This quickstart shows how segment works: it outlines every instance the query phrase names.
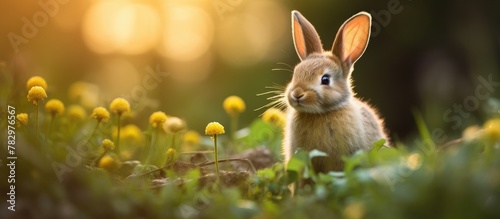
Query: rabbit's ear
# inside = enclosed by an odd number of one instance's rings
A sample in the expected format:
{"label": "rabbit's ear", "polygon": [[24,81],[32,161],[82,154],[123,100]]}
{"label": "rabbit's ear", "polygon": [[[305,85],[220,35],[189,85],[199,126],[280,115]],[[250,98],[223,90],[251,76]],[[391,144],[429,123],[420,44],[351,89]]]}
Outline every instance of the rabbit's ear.
{"label": "rabbit's ear", "polygon": [[315,52],[320,53],[323,51],[320,39],[313,25],[303,16],[298,11],[294,10],[291,12],[292,18],[292,27],[293,39],[296,51],[300,59],[303,60],[310,54]]}
{"label": "rabbit's ear", "polygon": [[360,12],[350,18],[342,25],[337,33],[335,40],[332,47],[332,53],[338,56],[350,69],[356,61],[361,57],[365,50],[367,46],[370,37],[371,27],[371,15],[365,12]]}

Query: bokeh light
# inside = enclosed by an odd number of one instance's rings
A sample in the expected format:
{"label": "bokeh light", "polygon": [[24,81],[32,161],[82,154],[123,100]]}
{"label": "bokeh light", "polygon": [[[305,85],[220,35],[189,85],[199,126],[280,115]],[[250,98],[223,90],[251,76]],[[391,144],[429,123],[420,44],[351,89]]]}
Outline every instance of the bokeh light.
{"label": "bokeh light", "polygon": [[[415,3],[401,4],[403,11],[396,13],[390,12],[386,1],[366,1],[335,3],[325,1],[307,2],[303,1],[233,0],[141,0],[106,0],[72,1],[45,0],[18,4],[4,3],[2,14],[5,18],[0,28],[1,34],[17,37],[13,39],[6,37],[0,43],[0,64],[15,74],[15,83],[39,74],[52,82],[47,94],[58,97],[54,90],[68,90],[70,84],[77,81],[93,83],[78,101],[90,108],[117,96],[139,95],[137,109],[147,109],[160,106],[187,119],[192,129],[205,126],[205,116],[199,116],[198,108],[219,100],[230,94],[237,94],[248,100],[249,107],[257,108],[268,103],[264,97],[255,97],[256,93],[266,91],[264,87],[275,84],[283,85],[289,82],[293,66],[299,62],[294,50],[290,25],[290,11],[296,9],[311,21],[320,35],[326,49],[330,48],[338,28],[346,18],[360,11],[372,13],[374,23],[380,26],[379,34],[372,35],[369,46],[361,61],[357,62],[354,76],[357,93],[379,109],[390,131],[406,136],[413,131],[413,115],[404,109],[425,105],[430,127],[451,125],[442,119],[442,114],[428,112],[444,112],[455,103],[461,103],[465,97],[474,91],[475,76],[500,72],[495,62],[499,57],[493,52],[496,44],[495,13],[488,10],[495,7],[473,7],[465,11],[452,7],[445,15],[431,3]],[[148,79],[149,67],[163,74],[152,89],[141,88],[144,79]],[[242,124],[248,123],[261,112],[248,111],[242,117]],[[221,118],[226,115],[215,107],[207,109]],[[32,20],[44,15],[49,20],[43,25]],[[391,84],[393,90],[379,89],[391,81],[399,81]],[[454,19],[456,14],[470,13],[462,19]],[[464,124],[472,124],[472,115]],[[198,101],[185,101],[195,96]],[[393,102],[399,103],[398,107],[392,107]],[[406,91],[395,93],[391,90]],[[180,103],[169,104],[174,100]]]}
{"label": "bokeh light", "polygon": [[91,6],[88,10],[83,19],[82,32],[84,41],[92,51],[103,54],[115,52],[126,54],[141,54],[150,50],[155,46],[159,38],[160,26],[160,17],[157,12],[152,6],[126,1],[111,0],[98,2]]}
{"label": "bokeh light", "polygon": [[105,60],[101,69],[97,71],[95,75],[93,81],[97,82],[104,92],[104,93],[108,98],[115,97],[121,97],[124,95],[128,95],[132,92],[132,88],[140,85],[141,79],[140,75],[138,71],[133,64],[129,62],[122,59],[111,59],[109,60]]}
{"label": "bokeh light", "polygon": [[167,72],[170,73],[171,78],[175,80],[180,82],[193,84],[196,83],[200,83],[206,79],[210,74],[212,72],[213,66],[212,56],[211,53],[206,53],[193,60],[185,61],[178,61],[176,62],[167,60]]}
{"label": "bokeh light", "polygon": [[100,91],[99,86],[86,82],[80,81],[76,81],[71,84],[68,89],[67,93],[69,98],[72,102],[80,104],[84,107],[88,109],[91,109],[95,107],[99,104],[99,97]]}
{"label": "bokeh light", "polygon": [[240,66],[246,66],[255,64],[264,59],[272,57],[279,51],[274,51],[278,46],[283,35],[288,26],[287,20],[288,16],[279,3],[269,1],[257,0],[248,3],[243,12],[233,15],[224,20],[218,29],[218,36],[217,41],[218,51],[222,59],[230,64]]}
{"label": "bokeh light", "polygon": [[164,10],[164,25],[162,41],[162,45],[160,52],[168,58],[177,61],[187,61],[196,59],[202,55],[208,50],[212,43],[213,37],[214,27],[212,19],[206,11],[200,7],[179,3],[174,4],[170,3],[165,3]]}

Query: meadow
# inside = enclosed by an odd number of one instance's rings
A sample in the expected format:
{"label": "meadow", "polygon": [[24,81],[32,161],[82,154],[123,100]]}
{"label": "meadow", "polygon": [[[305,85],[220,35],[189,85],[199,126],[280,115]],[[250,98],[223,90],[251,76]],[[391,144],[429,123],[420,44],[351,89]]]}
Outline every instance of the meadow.
{"label": "meadow", "polygon": [[[8,156],[2,159],[2,164],[14,164],[13,181],[3,180],[2,186],[9,188],[14,197],[13,201],[2,204],[2,214],[16,217],[45,218],[155,217],[174,218],[305,218],[327,217],[342,218],[420,218],[424,217],[491,218],[499,213],[498,208],[500,151],[498,147],[500,140],[500,121],[494,113],[484,125],[467,127],[460,139],[440,145],[435,144],[419,112],[415,114],[421,138],[411,146],[396,141],[394,147],[387,147],[385,140],[374,142],[373,149],[359,152],[351,157],[343,157],[346,164],[343,172],[315,173],[311,165],[311,158],[326,155],[320,151],[297,151],[285,169],[282,162],[281,143],[283,127],[286,121],[280,109],[270,108],[246,127],[238,127],[238,116],[245,111],[245,101],[237,96],[227,97],[220,107],[233,122],[227,128],[217,122],[208,123],[205,130],[191,130],[182,119],[157,110],[148,117],[137,117],[128,101],[122,98],[113,99],[110,103],[89,110],[80,104],[91,93],[81,84],[72,85],[70,91],[63,91],[74,97],[67,100],[52,99],[45,91],[51,84],[37,75],[28,80],[23,92],[13,94],[21,97],[10,103],[1,115],[9,121],[2,124],[3,136],[9,146],[1,148]],[[142,128],[133,122],[147,119],[148,125]],[[17,105],[29,105],[25,111],[16,110]],[[290,185],[295,185],[294,195],[290,189]]]}
{"label": "meadow", "polygon": [[[390,0],[359,1],[225,0],[40,0],[31,2],[0,1],[0,192],[0,218],[350,218],[500,218],[500,35],[500,2],[455,0],[442,1]],[[352,73],[354,95],[373,106],[384,120],[389,140],[374,141],[371,149],[342,157],[345,166],[341,171],[315,172],[312,161],[327,155],[322,150],[298,150],[285,167],[283,152],[283,130],[287,123],[283,90],[293,77],[294,68],[301,60],[295,48],[291,14],[296,9],[311,22],[323,41],[317,44],[328,50],[332,45],[340,26],[349,18],[358,13],[371,15],[371,35],[364,37],[368,44]]]}

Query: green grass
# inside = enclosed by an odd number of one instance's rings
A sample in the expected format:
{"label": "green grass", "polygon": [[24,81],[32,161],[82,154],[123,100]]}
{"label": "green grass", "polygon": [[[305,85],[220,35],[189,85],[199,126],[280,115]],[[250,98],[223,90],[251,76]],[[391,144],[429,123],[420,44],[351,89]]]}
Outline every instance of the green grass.
{"label": "green grass", "polygon": [[[214,175],[213,164],[197,168],[164,168],[160,165],[147,165],[146,161],[151,147],[163,143],[163,148],[180,150],[178,158],[177,151],[171,151],[168,158],[166,151],[153,151],[155,155],[162,156],[168,167],[173,167],[176,160],[190,162],[181,141],[183,133],[164,133],[155,143],[151,144],[155,130],[150,125],[141,129],[142,141],[121,141],[121,151],[131,150],[127,156],[110,151],[106,153],[114,163],[92,166],[92,162],[103,153],[99,143],[105,138],[113,138],[112,122],[104,123],[94,132],[96,120],[89,118],[77,123],[70,123],[65,115],[56,118],[50,136],[45,134],[44,129],[49,121],[40,110],[40,130],[39,137],[34,136],[34,122],[16,128],[16,212],[10,212],[3,205],[2,215],[49,218],[97,218],[106,217],[129,218],[361,218],[494,218],[500,216],[500,157],[498,127],[486,127],[485,133],[469,140],[444,148],[434,144],[422,118],[415,113],[422,140],[412,145],[397,143],[398,147],[384,147],[385,141],[375,142],[372,150],[359,152],[351,157],[343,157],[346,163],[344,171],[317,174],[312,170],[311,159],[317,156],[325,156],[321,151],[298,151],[291,160],[286,170],[281,161],[280,149],[282,134],[281,127],[265,122],[258,118],[234,139],[222,136],[218,139],[223,151],[231,151],[222,155],[227,158],[244,150],[262,146],[269,148],[277,162],[271,167],[246,175],[240,175],[236,183],[226,181],[221,175],[230,173],[235,170],[229,165],[222,165],[220,176]],[[14,97],[1,104],[6,109],[8,104],[24,110],[32,117],[34,107],[21,97]],[[205,137],[197,146],[197,150],[212,150],[209,137]],[[126,125],[145,118],[124,119]],[[6,180],[2,179],[1,188],[8,188]],[[7,123],[1,123],[2,130],[7,130]],[[290,193],[290,185],[295,185],[294,194]],[[7,146],[1,148],[3,154],[7,154]],[[7,131],[2,131],[1,136],[5,140]],[[9,163],[3,155],[2,164]],[[208,162],[214,159],[209,153]],[[8,91],[2,87],[3,95]],[[6,118],[7,111],[1,115]]]}

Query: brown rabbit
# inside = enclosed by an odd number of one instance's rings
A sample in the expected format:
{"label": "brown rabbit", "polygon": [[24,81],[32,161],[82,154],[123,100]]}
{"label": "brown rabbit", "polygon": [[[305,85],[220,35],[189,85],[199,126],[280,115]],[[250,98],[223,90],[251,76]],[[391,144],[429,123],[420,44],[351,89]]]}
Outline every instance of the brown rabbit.
{"label": "brown rabbit", "polygon": [[287,163],[298,147],[309,151],[315,149],[328,153],[328,157],[316,157],[311,161],[316,172],[343,171],[344,163],[340,158],[344,155],[350,155],[359,150],[367,150],[371,148],[373,143],[381,139],[387,139],[383,126],[383,122],[372,107],[355,97],[352,90],[350,78],[354,63],[361,57],[367,46],[370,37],[371,17],[367,12],[361,12],[348,19],[339,29],[331,51],[324,51],[319,37],[314,27],[297,11],[292,11],[292,31],[296,51],[301,61],[294,69],[292,81],[288,85],[285,91],[285,97],[287,104],[287,121],[285,130],[284,147],[285,162]]}

